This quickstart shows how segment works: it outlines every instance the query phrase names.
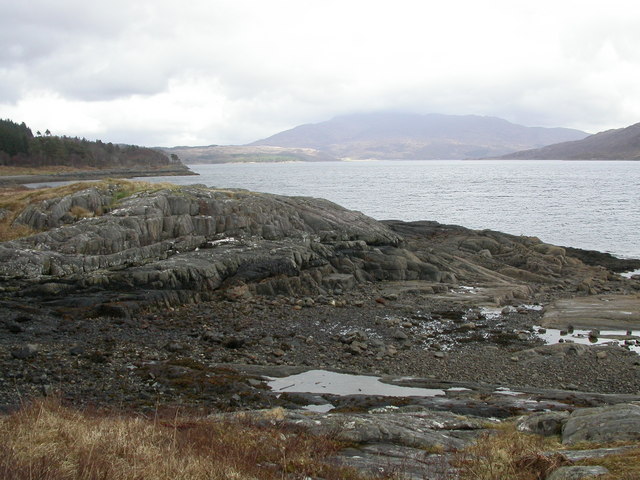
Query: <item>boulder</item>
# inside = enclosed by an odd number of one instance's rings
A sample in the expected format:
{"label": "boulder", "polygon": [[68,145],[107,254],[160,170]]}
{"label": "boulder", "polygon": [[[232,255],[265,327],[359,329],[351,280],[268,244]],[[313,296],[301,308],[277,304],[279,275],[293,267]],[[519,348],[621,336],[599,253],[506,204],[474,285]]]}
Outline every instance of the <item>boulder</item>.
{"label": "boulder", "polygon": [[567,419],[562,430],[562,444],[573,444],[585,441],[592,442],[600,442],[635,441],[640,440],[640,405],[625,403],[609,406],[575,410]]}
{"label": "boulder", "polygon": [[563,426],[570,414],[567,412],[558,411],[560,412],[547,412],[535,413],[531,415],[519,418],[517,422],[517,430],[521,432],[537,434],[545,436],[551,436],[561,434]]}

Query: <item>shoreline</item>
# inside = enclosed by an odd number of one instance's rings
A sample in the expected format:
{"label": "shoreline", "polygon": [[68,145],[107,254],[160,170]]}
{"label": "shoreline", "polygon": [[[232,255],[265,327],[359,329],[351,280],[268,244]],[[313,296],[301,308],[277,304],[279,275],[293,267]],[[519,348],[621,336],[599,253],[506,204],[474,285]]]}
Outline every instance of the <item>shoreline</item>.
{"label": "shoreline", "polygon": [[67,172],[52,174],[18,175],[6,176],[0,176],[0,187],[16,186],[34,183],[97,180],[107,178],[122,178],[145,177],[168,176],[198,176],[199,174],[192,171],[187,167],[182,168],[178,168],[155,170],[122,169],[106,170]]}

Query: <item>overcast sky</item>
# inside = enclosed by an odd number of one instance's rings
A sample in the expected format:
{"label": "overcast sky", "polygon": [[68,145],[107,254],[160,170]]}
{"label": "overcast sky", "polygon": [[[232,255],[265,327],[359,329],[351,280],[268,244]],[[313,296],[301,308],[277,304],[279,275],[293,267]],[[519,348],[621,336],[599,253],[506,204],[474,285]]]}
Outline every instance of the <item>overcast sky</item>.
{"label": "overcast sky", "polygon": [[316,123],[344,113],[388,110],[417,113],[474,114],[496,116],[528,126],[565,126],[594,132],[640,122],[640,2],[631,1],[513,0],[184,0],[111,0],[103,3],[80,0],[0,0],[0,117],[27,123],[33,131],[50,129],[52,133],[151,146],[245,144],[303,123]]}

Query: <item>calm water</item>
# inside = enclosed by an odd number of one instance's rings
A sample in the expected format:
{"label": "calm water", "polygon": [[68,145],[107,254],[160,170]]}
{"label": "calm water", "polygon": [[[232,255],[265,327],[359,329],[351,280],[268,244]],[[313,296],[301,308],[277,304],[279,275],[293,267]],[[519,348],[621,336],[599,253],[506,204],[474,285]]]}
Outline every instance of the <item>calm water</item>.
{"label": "calm water", "polygon": [[200,177],[156,177],[152,179],[184,184],[201,183],[209,186],[245,188],[256,191],[327,198],[347,208],[360,211],[377,219],[430,220],[478,229],[492,229],[519,235],[536,236],[549,243],[611,252],[619,256],[640,258],[640,244],[638,233],[640,226],[640,162],[549,161],[364,161],[313,163],[197,165],[190,166]]}

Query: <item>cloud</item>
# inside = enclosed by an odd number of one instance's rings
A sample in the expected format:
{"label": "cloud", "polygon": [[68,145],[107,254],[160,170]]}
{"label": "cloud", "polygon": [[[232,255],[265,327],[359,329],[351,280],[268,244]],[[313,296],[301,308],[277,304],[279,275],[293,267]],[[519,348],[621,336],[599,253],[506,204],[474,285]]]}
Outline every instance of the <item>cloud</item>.
{"label": "cloud", "polygon": [[35,128],[76,135],[149,145],[246,143],[301,123],[318,122],[342,113],[388,109],[425,113],[476,114],[495,115],[528,125],[568,126],[596,131],[635,123],[640,117],[640,50],[640,13],[632,1],[590,2],[540,0],[524,5],[519,2],[455,0],[440,4],[410,0],[392,2],[377,0],[324,1],[192,0],[187,5],[163,0],[114,1],[102,4],[63,0],[55,3],[36,0],[7,5],[0,20],[0,79],[0,116],[27,122]]}

